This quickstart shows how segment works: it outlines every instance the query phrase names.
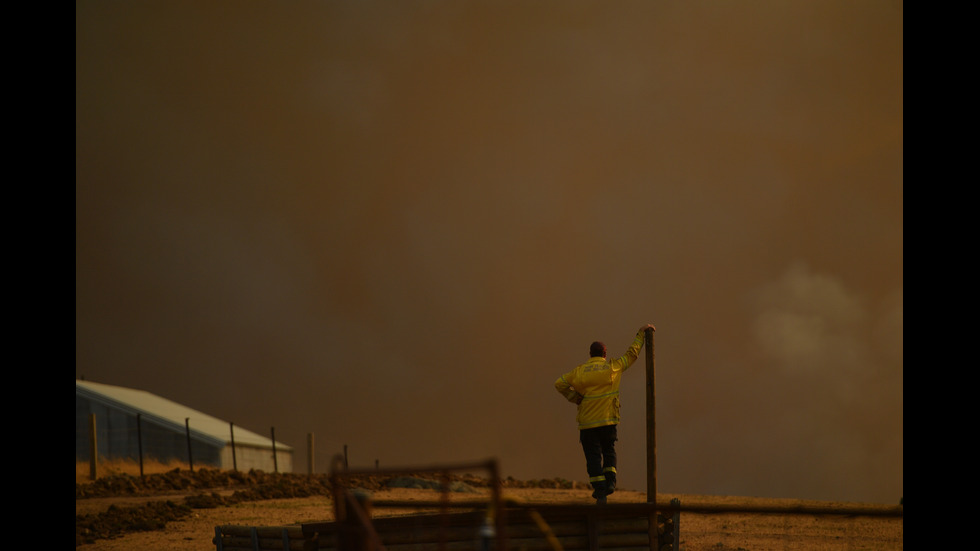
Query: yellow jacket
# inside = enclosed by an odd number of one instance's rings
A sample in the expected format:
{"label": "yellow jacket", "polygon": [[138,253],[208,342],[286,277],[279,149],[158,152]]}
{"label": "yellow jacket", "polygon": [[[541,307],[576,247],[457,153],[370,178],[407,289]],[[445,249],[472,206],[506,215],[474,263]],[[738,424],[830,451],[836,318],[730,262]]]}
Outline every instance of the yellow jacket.
{"label": "yellow jacket", "polygon": [[634,363],[644,342],[644,330],[639,330],[631,345],[624,355],[614,360],[610,361],[603,357],[591,357],[587,362],[564,374],[555,383],[555,389],[571,402],[578,404],[577,421],[579,430],[609,425],[618,424],[620,420],[620,412],[619,389],[622,373]]}

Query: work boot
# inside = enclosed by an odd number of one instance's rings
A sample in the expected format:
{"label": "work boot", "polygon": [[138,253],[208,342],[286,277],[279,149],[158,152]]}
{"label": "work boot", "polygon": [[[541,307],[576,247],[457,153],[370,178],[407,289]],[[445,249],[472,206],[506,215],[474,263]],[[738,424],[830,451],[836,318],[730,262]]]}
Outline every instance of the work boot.
{"label": "work boot", "polygon": [[606,473],[606,487],[605,491],[606,495],[614,493],[616,488],[616,477],[615,473]]}
{"label": "work boot", "polygon": [[592,483],[594,490],[592,497],[596,499],[598,503],[605,503],[608,494],[607,481],[597,481]]}

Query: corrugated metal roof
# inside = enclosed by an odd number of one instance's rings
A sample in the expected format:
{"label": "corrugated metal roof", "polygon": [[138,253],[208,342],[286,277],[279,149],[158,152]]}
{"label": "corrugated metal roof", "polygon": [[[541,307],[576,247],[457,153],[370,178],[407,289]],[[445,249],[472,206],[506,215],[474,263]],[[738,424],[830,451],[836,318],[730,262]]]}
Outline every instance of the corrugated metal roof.
{"label": "corrugated metal roof", "polygon": [[[181,432],[186,430],[185,419],[192,432],[220,443],[231,444],[231,427],[230,423],[143,390],[134,389],[81,380],[76,380],[76,393],[109,402],[123,410],[127,410],[133,414],[139,413],[146,417],[151,416],[158,422],[169,425]],[[272,449],[272,440],[243,428],[235,424],[234,429],[235,446],[239,444]],[[276,450],[291,451],[293,448],[276,440]]]}

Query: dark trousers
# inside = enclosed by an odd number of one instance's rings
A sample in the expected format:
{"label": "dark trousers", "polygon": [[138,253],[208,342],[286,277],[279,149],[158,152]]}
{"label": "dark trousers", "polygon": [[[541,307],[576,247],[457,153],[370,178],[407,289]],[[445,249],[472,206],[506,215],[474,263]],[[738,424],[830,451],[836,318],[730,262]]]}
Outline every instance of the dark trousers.
{"label": "dark trousers", "polygon": [[617,439],[617,425],[609,425],[600,427],[580,430],[580,439],[586,459],[586,465],[592,486],[598,493],[609,494],[615,490],[616,480],[616,458],[615,443]]}

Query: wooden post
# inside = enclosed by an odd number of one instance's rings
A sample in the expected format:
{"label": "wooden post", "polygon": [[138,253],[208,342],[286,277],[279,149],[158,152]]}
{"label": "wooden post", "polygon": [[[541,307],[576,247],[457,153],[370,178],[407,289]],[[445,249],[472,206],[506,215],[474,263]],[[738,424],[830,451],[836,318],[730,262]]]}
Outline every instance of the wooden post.
{"label": "wooden post", "polygon": [[136,416],[137,424],[138,452],[139,460],[140,477],[143,478],[144,476],[144,466],[142,448],[141,425],[141,413],[137,413],[137,418]]}
{"label": "wooden post", "polygon": [[314,466],[314,433],[308,433],[307,443],[308,445],[308,474],[312,475],[315,471]]}
{"label": "wooden post", "polygon": [[679,550],[680,542],[680,533],[679,529],[680,525],[680,503],[679,499],[675,498],[671,500],[670,504],[675,507],[672,520],[672,550]]}
{"label": "wooden post", "polygon": [[232,421],[230,424],[231,443],[231,447],[233,463],[233,470],[237,472],[237,460],[235,447],[234,432],[234,425]]}
{"label": "wooden post", "polygon": [[191,443],[191,435],[189,427],[189,418],[185,418],[185,429],[187,445],[188,462],[190,471],[193,472],[193,463]]}
{"label": "wooden post", "polygon": [[647,424],[647,502],[655,504],[657,495],[656,448],[655,398],[655,370],[653,329],[647,329],[645,333],[646,377],[646,402]]}
{"label": "wooden post", "polygon": [[343,447],[344,451],[343,457],[344,459],[344,469],[345,471],[349,470],[348,453],[348,447],[345,443]]}
{"label": "wooden post", "polygon": [[274,472],[278,474],[278,465],[276,447],[275,435],[275,431],[274,427],[271,427],[272,451],[273,455],[274,467]]}
{"label": "wooden post", "polygon": [[96,427],[96,416],[94,413],[90,413],[89,417],[90,441],[90,476],[91,480],[96,480],[98,473],[98,453]]}

